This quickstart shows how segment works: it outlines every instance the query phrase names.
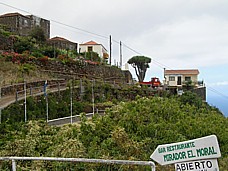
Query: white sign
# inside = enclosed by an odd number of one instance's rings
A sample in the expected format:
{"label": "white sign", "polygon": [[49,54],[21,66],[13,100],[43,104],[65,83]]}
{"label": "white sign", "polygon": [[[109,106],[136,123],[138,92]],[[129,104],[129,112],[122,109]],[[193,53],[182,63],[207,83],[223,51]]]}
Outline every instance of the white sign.
{"label": "white sign", "polygon": [[161,145],[158,146],[150,157],[152,159],[159,163],[159,164],[164,165],[183,162],[186,161],[192,161],[206,159],[217,158],[221,157],[220,149],[218,143],[217,138],[214,134],[210,136],[204,137],[192,140],[181,142],[169,144]]}
{"label": "white sign", "polygon": [[219,171],[218,162],[217,164],[217,159],[209,159],[207,160],[203,160],[188,162],[183,163],[179,163],[175,164],[175,171]]}

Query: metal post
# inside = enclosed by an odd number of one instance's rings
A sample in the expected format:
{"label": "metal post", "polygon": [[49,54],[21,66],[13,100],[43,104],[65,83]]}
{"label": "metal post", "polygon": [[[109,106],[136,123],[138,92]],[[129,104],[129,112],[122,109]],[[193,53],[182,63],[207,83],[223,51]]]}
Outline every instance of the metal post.
{"label": "metal post", "polygon": [[32,86],[30,86],[30,94],[32,97]]}
{"label": "metal post", "polygon": [[1,123],[1,119],[2,121],[1,117],[2,113],[2,109],[0,107],[0,125]]}
{"label": "metal post", "polygon": [[80,78],[80,96],[82,93],[82,80]]}
{"label": "metal post", "polygon": [[95,111],[94,107],[95,109],[94,102],[94,80],[92,80],[92,97],[93,111],[93,116],[94,114],[94,109]]}
{"label": "metal post", "polygon": [[[1,123],[1,113],[2,115],[1,111],[2,109],[0,107],[0,125]],[[0,88],[0,100],[1,98],[1,86]]]}
{"label": "metal post", "polygon": [[24,102],[24,112],[25,118],[25,122],[27,122],[27,106],[26,101],[27,103],[26,98],[27,98],[26,95],[26,80],[24,83],[24,99],[25,97]]}
{"label": "metal post", "polygon": [[71,109],[70,107],[71,115],[71,125],[72,123],[72,118],[73,110],[73,106],[72,93],[72,81],[71,79],[70,92],[70,97]]}
{"label": "metal post", "polygon": [[154,162],[150,161],[149,162],[151,166],[151,170],[154,171],[155,171],[155,169],[156,167]]}
{"label": "metal post", "polygon": [[12,171],[16,171],[16,162],[13,158],[12,161]]}
{"label": "metal post", "polygon": [[47,123],[49,118],[48,117],[48,97],[46,95],[46,113],[47,121]]}
{"label": "metal post", "polygon": [[18,91],[16,89],[16,103],[18,100]]}
{"label": "metal post", "polygon": [[48,103],[47,90],[48,83],[47,79],[44,83],[44,94],[46,102],[46,117],[48,123]]}
{"label": "metal post", "polygon": [[58,81],[58,93],[60,99],[60,83]]}

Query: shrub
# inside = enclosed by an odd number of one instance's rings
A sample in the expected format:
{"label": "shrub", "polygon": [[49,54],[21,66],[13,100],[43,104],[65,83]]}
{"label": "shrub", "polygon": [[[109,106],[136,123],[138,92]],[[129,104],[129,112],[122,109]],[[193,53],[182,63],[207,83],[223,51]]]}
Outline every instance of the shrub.
{"label": "shrub", "polygon": [[23,37],[24,38],[20,38],[14,43],[13,48],[15,52],[19,53],[23,53],[25,51],[29,51],[29,52],[33,50],[34,46],[34,45],[30,40],[30,39]]}
{"label": "shrub", "polygon": [[43,64],[47,64],[48,60],[48,56],[44,56],[37,59]]}
{"label": "shrub", "polygon": [[43,54],[37,51],[33,52],[32,51],[31,55],[37,58],[42,57],[43,57]]}

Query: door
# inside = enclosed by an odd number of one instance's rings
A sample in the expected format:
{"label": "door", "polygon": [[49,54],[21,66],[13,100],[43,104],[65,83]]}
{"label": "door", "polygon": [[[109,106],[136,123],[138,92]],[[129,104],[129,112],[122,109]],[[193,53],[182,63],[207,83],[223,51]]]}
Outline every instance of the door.
{"label": "door", "polygon": [[177,85],[181,85],[182,79],[181,81],[181,76],[178,76],[177,83]]}

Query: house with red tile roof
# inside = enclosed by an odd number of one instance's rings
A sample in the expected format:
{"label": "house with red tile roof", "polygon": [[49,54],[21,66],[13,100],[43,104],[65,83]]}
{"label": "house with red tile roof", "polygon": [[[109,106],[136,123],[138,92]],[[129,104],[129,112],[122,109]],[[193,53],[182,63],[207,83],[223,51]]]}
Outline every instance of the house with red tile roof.
{"label": "house with red tile roof", "polygon": [[198,69],[180,69],[178,70],[165,70],[164,73],[165,80],[164,81],[164,89],[168,90],[172,93],[176,94],[181,95],[186,91],[190,91],[195,93],[205,101],[206,101],[206,88],[203,82],[204,81],[199,81],[198,78],[199,73],[200,73]]}
{"label": "house with red tile roof", "polygon": [[67,50],[73,50],[77,51],[77,48],[78,44],[74,42],[73,42],[61,37],[56,37],[58,36],[52,38],[47,40],[47,43],[53,47],[56,48]]}
{"label": "house with red tile roof", "polygon": [[105,47],[101,44],[98,43],[94,41],[90,41],[79,45],[79,52],[95,52],[102,58],[100,59],[107,60],[109,57],[108,52]]}

